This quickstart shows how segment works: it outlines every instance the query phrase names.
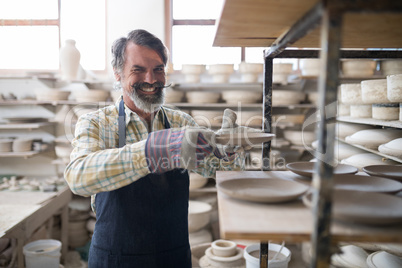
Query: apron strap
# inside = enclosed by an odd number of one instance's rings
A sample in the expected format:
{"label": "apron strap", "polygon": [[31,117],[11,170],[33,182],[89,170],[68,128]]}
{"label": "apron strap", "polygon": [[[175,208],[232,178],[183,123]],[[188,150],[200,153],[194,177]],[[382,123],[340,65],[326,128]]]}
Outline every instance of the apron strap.
{"label": "apron strap", "polygon": [[[122,99],[119,104],[119,111],[118,124],[119,144],[119,148],[122,148],[126,143],[126,130],[125,117],[124,104],[124,100]],[[161,106],[161,111],[163,116],[163,120],[165,129],[169,129],[170,128],[170,124],[168,120],[165,112],[163,108]]]}
{"label": "apron strap", "polygon": [[119,148],[122,148],[126,143],[126,131],[125,118],[124,103],[123,98],[120,102],[119,107],[118,127],[119,141]]}

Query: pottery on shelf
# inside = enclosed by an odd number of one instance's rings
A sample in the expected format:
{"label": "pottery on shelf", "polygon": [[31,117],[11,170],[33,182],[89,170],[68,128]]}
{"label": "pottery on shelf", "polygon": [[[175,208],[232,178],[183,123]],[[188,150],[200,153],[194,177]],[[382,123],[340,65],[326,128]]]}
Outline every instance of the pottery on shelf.
{"label": "pottery on shelf", "polygon": [[76,44],[75,40],[69,39],[65,41],[65,45],[60,49],[60,55],[59,53],[60,61],[60,66],[61,76],[63,80],[73,80],[77,78],[78,70],[79,68],[81,55],[75,45]]}
{"label": "pottery on shelf", "polygon": [[[212,237],[212,233],[207,229],[201,229],[201,230],[189,233],[189,242],[191,247],[202,244],[212,242],[213,238]],[[203,256],[203,255],[199,257],[199,258]],[[205,251],[204,249],[203,253]]]}
{"label": "pottery on shelf", "polygon": [[376,66],[376,62],[373,60],[363,59],[359,59],[357,60],[344,60],[341,62],[343,75],[347,77],[371,77],[374,73]]}
{"label": "pottery on shelf", "polygon": [[189,201],[188,216],[188,224],[189,232],[193,232],[198,231],[208,225],[210,221],[210,213],[212,209],[211,205],[207,203],[198,201],[191,200]]}
{"label": "pottery on shelf", "polygon": [[198,124],[201,126],[205,126],[210,128],[212,126],[217,125],[221,125],[222,121],[223,115],[222,111],[206,110],[193,110],[192,109],[191,114],[193,118],[196,122]]}
{"label": "pottery on shelf", "polygon": [[292,73],[293,69],[293,64],[291,63],[274,63],[273,66],[273,70],[272,79],[273,83],[285,85],[287,85],[288,81],[288,76]]}
{"label": "pottery on shelf", "polygon": [[316,139],[316,135],[315,132],[311,131],[305,131],[289,130],[285,130],[284,132],[284,136],[286,140],[290,141],[292,144],[297,145],[303,146],[304,145],[310,146],[315,139]]}
{"label": "pottery on shelf", "polygon": [[384,60],[380,62],[380,69],[383,75],[387,76],[389,75],[398,74],[402,74],[402,60],[398,59],[394,60]]}
{"label": "pottery on shelf", "polygon": [[207,184],[208,180],[208,178],[206,178],[199,174],[192,172],[189,175],[189,189],[192,190],[201,188]]}
{"label": "pottery on shelf", "polygon": [[77,90],[73,91],[73,94],[77,102],[102,102],[107,101],[110,95],[110,91],[101,89],[91,89],[85,90]]}
{"label": "pottery on shelf", "polygon": [[301,74],[304,76],[311,76],[318,77],[320,73],[321,68],[320,59],[300,59],[300,66]]}
{"label": "pottery on shelf", "polygon": [[390,102],[388,98],[387,97],[387,79],[376,79],[372,80],[367,80],[361,81],[361,87],[362,101],[367,104],[382,103],[388,103]]}
{"label": "pottery on shelf", "polygon": [[392,129],[369,129],[367,130],[362,130],[355,133],[345,138],[346,142],[357,145],[363,146],[370,149],[377,150],[378,146],[379,146],[392,140],[402,137],[402,130]]}
{"label": "pottery on shelf", "polygon": [[218,92],[211,92],[197,91],[194,91],[190,92],[186,92],[186,97],[188,102],[191,103],[206,103],[208,104],[213,103],[217,103],[220,97],[220,93]]}
{"label": "pottery on shelf", "polygon": [[372,129],[374,129],[374,126],[364,125],[350,123],[342,122],[337,122],[336,125],[336,134],[338,138],[343,139],[347,136],[349,136],[361,130]]}
{"label": "pottery on shelf", "polygon": [[[165,102],[168,103],[177,103],[181,102],[185,94],[184,92],[175,90],[170,87],[167,88],[163,90],[165,90]],[[121,96],[121,93],[120,94]]]}
{"label": "pottery on shelf", "polygon": [[5,139],[1,138],[0,141],[0,152],[10,152],[12,151],[12,147],[13,141],[12,139]]}
{"label": "pottery on shelf", "polygon": [[364,169],[362,168],[366,166],[377,165],[397,165],[398,163],[392,160],[387,159],[385,160],[384,161],[383,157],[375,154],[369,153],[365,153],[361,154],[357,154],[341,160],[341,163],[353,166],[357,168],[361,171]]}
{"label": "pottery on shelf", "polygon": [[346,104],[355,105],[364,104],[362,97],[361,90],[361,84],[359,83],[352,83],[350,84],[342,84],[340,85],[341,95],[341,99],[342,103]]}
{"label": "pottery on shelf", "polygon": [[350,105],[341,103],[338,103],[338,107],[336,108],[338,108],[337,113],[338,116],[349,116],[350,114]]}
{"label": "pottery on shelf", "polygon": [[215,83],[225,83],[229,82],[230,75],[234,72],[233,66],[234,68],[233,64],[210,64],[208,68],[208,73],[212,75],[212,81]]}
{"label": "pottery on shelf", "polygon": [[21,152],[32,151],[32,147],[33,139],[29,139],[20,138],[13,140],[12,148],[14,152]]}
{"label": "pottery on shelf", "polygon": [[57,89],[39,89],[35,91],[35,93],[36,99],[39,101],[55,101],[68,100],[68,98],[71,92],[69,91],[65,91]]}
{"label": "pottery on shelf", "polygon": [[259,75],[263,73],[263,64],[257,63],[251,63],[241,62],[239,65],[239,71],[241,74],[241,81],[245,83],[253,83],[258,81],[258,79]]}
{"label": "pottery on shelf", "polygon": [[402,74],[394,74],[396,75],[391,75],[387,76],[387,97],[389,101],[394,102],[402,102]]}
{"label": "pottery on shelf", "polygon": [[305,93],[300,91],[292,90],[273,90],[272,93],[272,103],[274,106],[277,105],[281,105],[298,104],[305,99]]}
{"label": "pottery on shelf", "polygon": [[333,254],[331,257],[331,263],[336,266],[343,267],[366,267],[366,260],[369,255],[365,250],[359,247],[352,245],[347,245],[340,247],[341,253]]}
{"label": "pottery on shelf", "polygon": [[372,117],[373,119],[384,120],[398,120],[399,118],[399,111],[400,113],[399,107],[399,103],[387,103],[385,104],[372,104]]}
{"label": "pottery on shelf", "polygon": [[395,139],[384,144],[381,144],[378,148],[379,152],[392,156],[399,157],[397,158],[402,158],[402,138],[397,138],[399,139]]}
{"label": "pottery on shelf", "polygon": [[233,104],[244,103],[242,104],[251,103],[258,103],[261,101],[262,97],[262,92],[256,91],[245,91],[233,90],[229,90],[227,91],[223,91],[222,94],[222,99],[227,103]]}
{"label": "pottery on shelf", "polygon": [[372,116],[372,105],[365,105],[359,104],[361,105],[350,105],[350,116],[356,118],[371,118]]}

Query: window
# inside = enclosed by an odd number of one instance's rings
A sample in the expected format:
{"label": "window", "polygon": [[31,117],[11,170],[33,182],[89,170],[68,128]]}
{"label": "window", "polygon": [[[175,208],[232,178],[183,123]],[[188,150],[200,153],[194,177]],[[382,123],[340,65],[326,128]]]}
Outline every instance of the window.
{"label": "window", "polygon": [[66,39],[75,39],[77,48],[81,51],[81,64],[85,69],[94,70],[105,70],[106,55],[105,24],[105,0],[0,0],[0,46],[0,69],[4,72],[12,70],[46,70],[55,71],[59,69],[59,50]]}
{"label": "window", "polygon": [[[165,0],[167,24],[166,32],[167,38],[166,42],[171,52],[171,59],[175,69],[179,69],[182,64],[205,64],[228,63],[235,64],[235,69],[241,61],[252,63],[264,63],[263,52],[265,48],[259,47],[248,48],[232,47],[212,47],[215,31],[215,23],[219,16],[225,0]],[[293,63],[293,69],[297,68],[297,59],[274,59],[274,63],[285,62]]]}

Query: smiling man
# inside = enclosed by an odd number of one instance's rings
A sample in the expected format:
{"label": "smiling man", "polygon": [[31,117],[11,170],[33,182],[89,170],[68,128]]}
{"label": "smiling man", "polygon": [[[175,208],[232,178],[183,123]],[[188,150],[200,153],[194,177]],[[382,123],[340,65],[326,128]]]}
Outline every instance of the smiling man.
{"label": "smiling man", "polygon": [[85,196],[92,196],[92,208],[96,214],[96,223],[89,255],[89,267],[191,268],[191,255],[188,237],[188,213],[189,181],[188,170],[192,170],[206,177],[213,177],[216,170],[232,170],[239,167],[243,159],[233,152],[227,153],[214,143],[214,131],[198,127],[194,120],[186,113],[164,107],[165,69],[168,58],[167,50],[159,38],[144,30],[134,30],[126,37],[116,40],[112,48],[112,64],[118,86],[122,91],[122,96],[115,104],[81,116],[76,124],[75,137],[72,142],[74,148],[68,165],[65,170],[65,178],[74,194]]}

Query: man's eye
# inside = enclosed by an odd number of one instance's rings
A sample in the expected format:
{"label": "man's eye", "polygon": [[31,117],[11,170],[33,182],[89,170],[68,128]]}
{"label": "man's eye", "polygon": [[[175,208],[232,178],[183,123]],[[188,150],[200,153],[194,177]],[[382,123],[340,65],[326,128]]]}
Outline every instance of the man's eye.
{"label": "man's eye", "polygon": [[156,68],[155,71],[158,72],[164,72],[164,68],[160,67],[161,68]]}

